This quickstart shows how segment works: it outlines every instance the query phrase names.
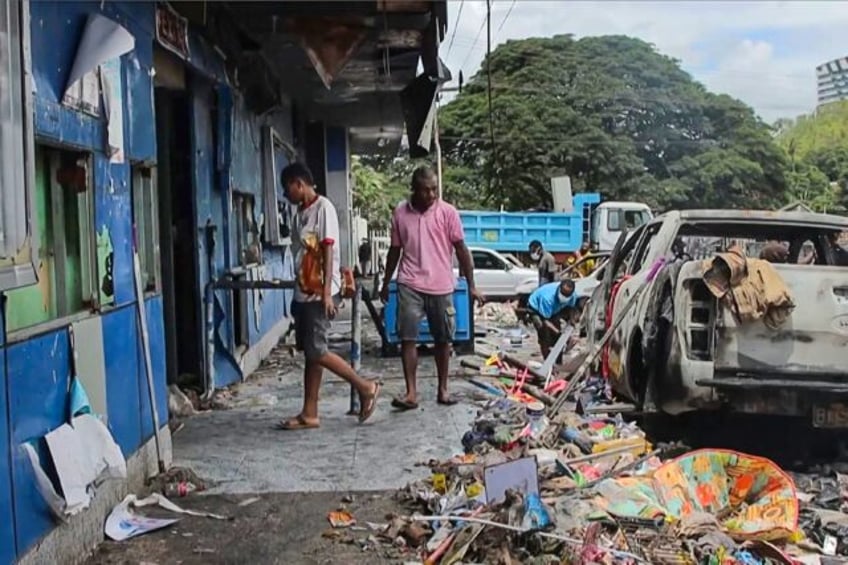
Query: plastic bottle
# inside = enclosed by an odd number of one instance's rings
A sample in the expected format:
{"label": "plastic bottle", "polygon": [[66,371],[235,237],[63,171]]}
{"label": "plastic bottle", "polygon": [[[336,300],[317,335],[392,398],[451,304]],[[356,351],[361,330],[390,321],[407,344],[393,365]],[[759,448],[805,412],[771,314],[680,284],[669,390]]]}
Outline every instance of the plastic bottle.
{"label": "plastic bottle", "polygon": [[548,423],[545,413],[545,406],[540,402],[532,402],[526,405],[526,417],[530,435],[534,438],[539,438],[547,427]]}

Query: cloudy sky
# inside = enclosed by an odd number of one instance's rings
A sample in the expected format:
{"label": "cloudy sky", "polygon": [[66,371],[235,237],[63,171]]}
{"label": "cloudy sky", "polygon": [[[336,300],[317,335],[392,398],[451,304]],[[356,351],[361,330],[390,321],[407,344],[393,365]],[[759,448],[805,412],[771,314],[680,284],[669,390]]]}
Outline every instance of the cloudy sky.
{"label": "cloudy sky", "polygon": [[[510,39],[570,33],[578,37],[609,34],[622,34],[637,37],[653,44],[663,53],[680,60],[682,67],[711,90],[730,94],[749,104],[767,121],[808,112],[816,106],[815,67],[825,61],[848,55],[848,1],[812,2],[729,1],[591,2],[544,0],[494,0],[492,4],[492,28],[493,46]],[[456,77],[461,67],[467,80],[477,71],[486,49],[485,0],[449,0],[449,30],[441,49],[442,57]]]}

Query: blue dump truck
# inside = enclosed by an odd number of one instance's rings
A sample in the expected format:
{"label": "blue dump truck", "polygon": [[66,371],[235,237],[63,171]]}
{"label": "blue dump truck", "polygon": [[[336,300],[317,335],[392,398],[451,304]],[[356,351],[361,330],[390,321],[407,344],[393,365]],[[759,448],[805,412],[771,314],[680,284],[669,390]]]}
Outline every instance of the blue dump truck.
{"label": "blue dump truck", "polygon": [[650,220],[653,216],[647,204],[636,202],[602,202],[599,193],[576,193],[572,200],[572,210],[568,212],[502,212],[461,210],[460,215],[467,245],[495,250],[500,252],[523,254],[527,252],[529,243],[534,240],[540,240],[547,250],[555,254],[571,253],[578,250],[585,239],[591,241],[599,251],[610,251],[624,228],[629,231]]}

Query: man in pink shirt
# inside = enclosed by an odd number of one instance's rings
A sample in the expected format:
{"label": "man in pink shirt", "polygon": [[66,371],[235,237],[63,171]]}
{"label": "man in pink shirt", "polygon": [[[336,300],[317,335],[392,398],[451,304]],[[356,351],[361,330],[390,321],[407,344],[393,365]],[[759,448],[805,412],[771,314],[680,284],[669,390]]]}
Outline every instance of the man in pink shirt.
{"label": "man in pink shirt", "polygon": [[456,404],[455,400],[449,396],[447,386],[451,345],[455,328],[455,310],[453,304],[455,282],[452,260],[455,251],[461,270],[467,281],[471,298],[482,303],[483,297],[475,288],[472,257],[464,242],[464,235],[459,215],[455,207],[438,199],[438,180],[434,171],[429,167],[420,167],[413,172],[411,197],[394,210],[391,227],[391,246],[387,256],[385,275],[381,295],[382,301],[388,302],[388,285],[399,263],[398,278],[398,334],[402,343],[402,359],[407,391],[405,397],[394,398],[393,407],[403,410],[415,409],[418,405],[416,375],[418,361],[417,342],[419,325],[425,315],[435,344],[435,355],[438,378],[438,403],[444,405]]}

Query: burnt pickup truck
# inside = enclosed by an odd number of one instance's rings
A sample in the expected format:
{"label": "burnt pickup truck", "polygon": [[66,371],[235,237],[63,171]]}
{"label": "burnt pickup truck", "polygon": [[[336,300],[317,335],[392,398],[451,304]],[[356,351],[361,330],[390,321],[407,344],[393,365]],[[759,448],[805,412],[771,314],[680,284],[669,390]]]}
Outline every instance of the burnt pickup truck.
{"label": "burnt pickup truck", "polygon": [[[608,329],[618,324],[603,353],[603,369],[614,390],[647,412],[675,414],[699,410],[728,409],[739,412],[807,417],[815,427],[848,428],[848,267],[842,267],[844,250],[835,246],[834,234],[848,230],[848,219],[836,216],[798,212],[695,210],[667,212],[639,228],[631,237],[618,240],[587,310],[587,329],[590,342],[598,342]],[[733,310],[715,296],[704,281],[706,261],[733,247],[744,251],[748,258],[758,258],[758,249],[780,242],[786,251],[780,263],[770,263],[792,300],[778,326],[763,320],[740,321]]]}

